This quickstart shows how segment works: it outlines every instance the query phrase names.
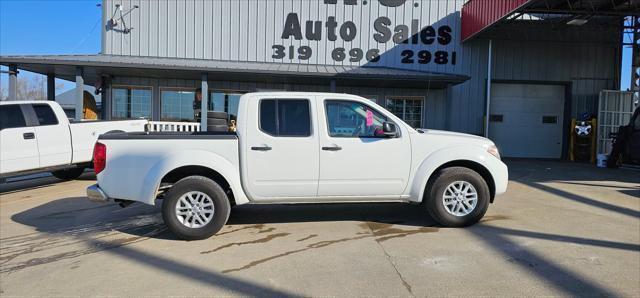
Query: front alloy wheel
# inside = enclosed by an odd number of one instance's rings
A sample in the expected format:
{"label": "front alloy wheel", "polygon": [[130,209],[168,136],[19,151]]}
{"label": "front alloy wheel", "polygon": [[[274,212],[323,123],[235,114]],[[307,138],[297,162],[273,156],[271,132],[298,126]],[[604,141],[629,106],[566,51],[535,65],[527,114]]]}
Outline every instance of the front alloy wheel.
{"label": "front alloy wheel", "polygon": [[449,227],[459,227],[471,225],[479,221],[487,211],[490,199],[490,193],[488,185],[482,176],[478,173],[471,169],[463,167],[451,167],[440,170],[430,181],[425,192],[424,202],[428,212],[435,221],[444,226]]}
{"label": "front alloy wheel", "polygon": [[455,181],[446,188],[442,198],[445,209],[449,214],[456,216],[465,216],[471,213],[476,208],[478,200],[478,195],[474,186],[470,183],[466,181]]}

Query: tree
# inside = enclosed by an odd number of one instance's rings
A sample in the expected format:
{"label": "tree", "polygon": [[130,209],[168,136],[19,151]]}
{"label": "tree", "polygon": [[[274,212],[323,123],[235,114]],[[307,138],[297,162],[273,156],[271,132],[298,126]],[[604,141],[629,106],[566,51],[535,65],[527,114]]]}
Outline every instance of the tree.
{"label": "tree", "polygon": [[46,100],[46,78],[42,76],[34,76],[29,79],[25,78],[21,79],[20,76],[17,81],[17,100]]}
{"label": "tree", "polygon": [[[34,75],[32,76],[18,76],[17,85],[17,100],[47,100],[47,94],[46,77],[41,75]],[[8,87],[3,89],[0,85],[0,100],[9,100]],[[64,87],[64,83],[57,83],[55,87],[56,91],[60,90]]]}

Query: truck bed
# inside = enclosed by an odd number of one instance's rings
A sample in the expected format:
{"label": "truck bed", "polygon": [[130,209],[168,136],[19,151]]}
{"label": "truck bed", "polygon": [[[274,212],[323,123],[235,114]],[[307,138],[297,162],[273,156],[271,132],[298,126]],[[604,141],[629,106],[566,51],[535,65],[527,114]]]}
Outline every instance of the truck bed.
{"label": "truck bed", "polygon": [[237,139],[237,134],[233,132],[131,132],[129,133],[114,133],[100,136],[99,140],[113,140],[136,139],[163,140],[161,139]]}
{"label": "truck bed", "polygon": [[101,186],[105,187],[105,193],[111,198],[142,201],[151,205],[155,199],[155,192],[159,187],[162,177],[178,167],[193,166],[201,166],[213,168],[222,167],[227,170],[227,177],[231,183],[237,183],[239,188],[239,157],[238,138],[235,133],[219,132],[133,132],[129,133],[117,133],[101,135],[97,141],[106,146],[107,161],[105,170],[97,175]]}

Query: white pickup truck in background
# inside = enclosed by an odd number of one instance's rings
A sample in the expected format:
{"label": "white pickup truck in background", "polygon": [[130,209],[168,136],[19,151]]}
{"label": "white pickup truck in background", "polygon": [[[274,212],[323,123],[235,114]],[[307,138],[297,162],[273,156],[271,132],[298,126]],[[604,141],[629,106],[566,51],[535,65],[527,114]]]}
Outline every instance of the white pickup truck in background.
{"label": "white pickup truck in background", "polygon": [[49,171],[56,177],[62,179],[74,179],[80,176],[86,167],[91,167],[93,147],[99,135],[110,132],[127,132],[144,131],[148,120],[100,121],[85,121],[74,123],[70,123],[63,110],[58,103],[50,101],[1,101],[0,106],[0,178],[37,172]]}
{"label": "white pickup truck in background", "polygon": [[347,94],[274,92],[244,94],[239,101],[236,133],[129,133],[101,135],[94,149],[94,165],[98,183],[86,189],[89,199],[97,201],[115,200],[125,205],[133,201],[153,205],[158,197],[163,199],[162,213],[164,221],[172,232],[184,239],[204,239],[218,232],[228,219],[231,206],[252,203],[378,202],[393,201],[422,204],[431,217],[444,226],[459,227],[473,224],[482,218],[495,196],[506,191],[508,179],[507,166],[501,161],[497,148],[490,140],[477,136],[434,130],[416,130],[388,111],[364,98]]}

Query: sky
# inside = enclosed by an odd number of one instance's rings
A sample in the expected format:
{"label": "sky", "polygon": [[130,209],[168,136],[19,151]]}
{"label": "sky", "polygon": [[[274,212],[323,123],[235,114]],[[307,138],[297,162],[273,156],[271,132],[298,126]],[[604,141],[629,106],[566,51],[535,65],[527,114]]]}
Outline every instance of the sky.
{"label": "sky", "polygon": [[[101,42],[101,12],[101,0],[0,0],[0,55],[77,54],[96,54],[100,52]],[[3,89],[7,90],[7,74],[0,74],[0,83]],[[58,82],[65,82],[63,89],[58,92],[73,88],[74,84],[62,80]],[[27,77],[35,75],[21,70],[19,77],[23,76]]]}
{"label": "sky", "polygon": [[[63,54],[96,54],[100,52],[101,42],[101,0],[0,0],[0,55]],[[621,81],[621,89],[626,90],[630,83],[630,49],[626,48],[623,52],[623,65]],[[7,74],[0,74],[0,85],[5,91],[7,84]],[[64,86],[58,93],[73,87],[72,83],[60,80],[59,82],[65,82]],[[35,75],[27,72],[23,71],[18,75],[27,77]],[[7,70],[3,66],[2,70]]]}

